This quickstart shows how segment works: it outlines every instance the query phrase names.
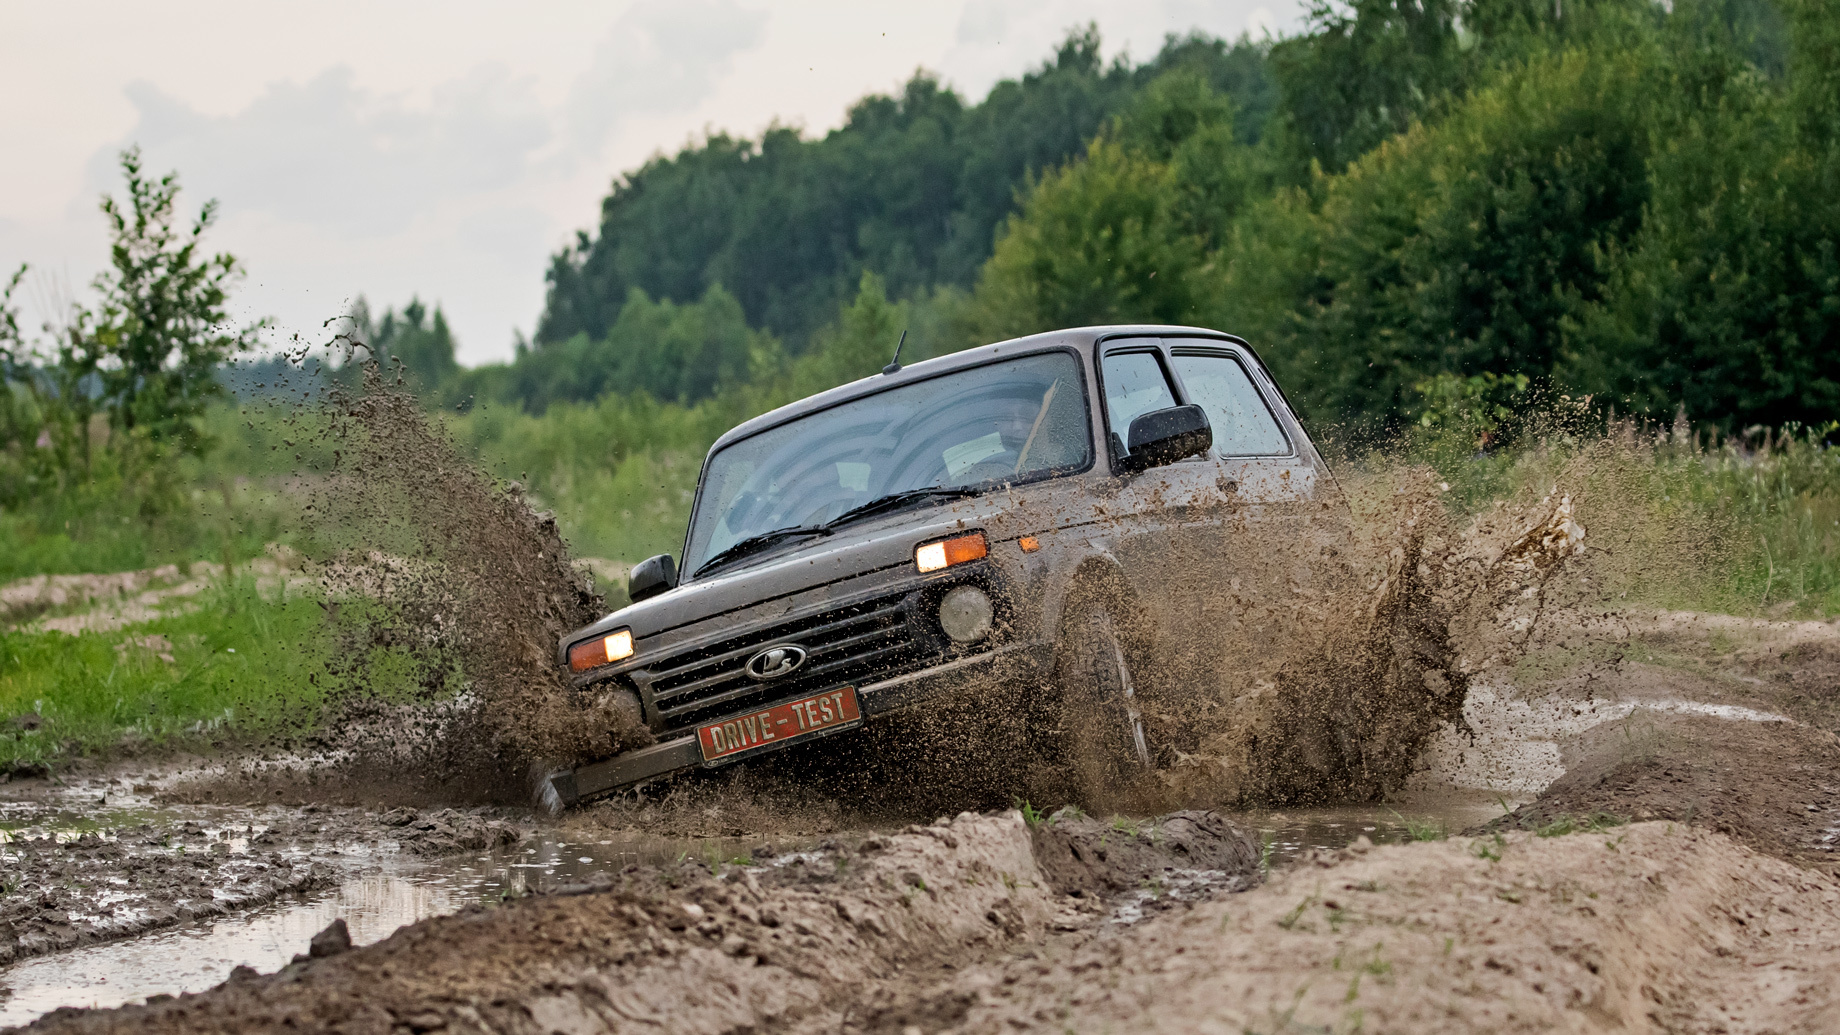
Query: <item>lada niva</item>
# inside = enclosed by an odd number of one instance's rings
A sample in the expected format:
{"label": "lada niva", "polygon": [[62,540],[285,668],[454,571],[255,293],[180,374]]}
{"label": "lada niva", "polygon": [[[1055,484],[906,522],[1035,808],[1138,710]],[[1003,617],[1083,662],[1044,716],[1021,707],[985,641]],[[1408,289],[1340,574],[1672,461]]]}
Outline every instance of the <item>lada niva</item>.
{"label": "lada niva", "polygon": [[1144,680],[1174,643],[1211,635],[1197,600],[1225,543],[1220,530],[1252,513],[1269,524],[1328,506],[1334,491],[1329,471],[1260,360],[1244,340],[1218,331],[1176,326],[1106,326],[1046,332],[887,370],[747,420],[714,443],[701,469],[680,562],[663,554],[634,566],[628,606],[561,639],[557,658],[582,693],[615,695],[655,736],[655,743],[548,777],[545,794],[559,806],[695,767],[718,767],[842,735],[899,711],[940,707],[948,696],[974,695],[1065,735],[1046,738],[1086,757],[1093,780],[1119,781],[1158,766],[1181,731],[1162,729],[1143,705]]}

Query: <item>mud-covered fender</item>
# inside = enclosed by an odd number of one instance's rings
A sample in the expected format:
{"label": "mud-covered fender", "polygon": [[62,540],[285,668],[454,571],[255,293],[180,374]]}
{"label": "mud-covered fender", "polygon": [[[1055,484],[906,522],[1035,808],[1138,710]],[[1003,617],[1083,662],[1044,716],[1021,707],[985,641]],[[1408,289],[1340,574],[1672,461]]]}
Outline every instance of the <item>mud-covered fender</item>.
{"label": "mud-covered fender", "polygon": [[1065,617],[1070,607],[1090,599],[1101,599],[1121,613],[1119,617],[1140,612],[1135,592],[1120,562],[1107,545],[1088,541],[1058,566],[1060,574],[1049,581],[1042,596],[1040,617],[1044,642],[1058,644]]}

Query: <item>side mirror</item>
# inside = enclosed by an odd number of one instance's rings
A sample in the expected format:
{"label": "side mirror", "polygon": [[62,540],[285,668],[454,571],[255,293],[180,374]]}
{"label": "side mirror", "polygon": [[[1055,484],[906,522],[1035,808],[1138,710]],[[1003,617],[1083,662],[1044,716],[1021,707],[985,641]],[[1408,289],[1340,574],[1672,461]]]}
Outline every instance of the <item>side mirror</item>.
{"label": "side mirror", "polygon": [[1168,464],[1184,458],[1206,452],[1212,446],[1212,432],[1205,413],[1200,406],[1191,404],[1150,411],[1139,415],[1129,424],[1128,435],[1129,450],[1122,463],[1128,470],[1137,471]]}
{"label": "side mirror", "polygon": [[668,554],[660,554],[642,561],[633,568],[628,582],[628,598],[633,604],[677,587],[678,575],[674,558]]}

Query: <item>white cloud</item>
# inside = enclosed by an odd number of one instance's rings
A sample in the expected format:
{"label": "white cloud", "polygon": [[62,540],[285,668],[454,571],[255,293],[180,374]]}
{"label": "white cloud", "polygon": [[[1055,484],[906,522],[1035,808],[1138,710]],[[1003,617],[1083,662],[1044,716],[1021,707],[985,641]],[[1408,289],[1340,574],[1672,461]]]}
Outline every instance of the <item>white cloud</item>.
{"label": "white cloud", "polygon": [[352,69],[339,65],[302,84],[276,83],[244,109],[225,116],[206,116],[142,80],[125,89],[140,117],[121,141],[101,149],[91,165],[97,191],[117,187],[114,156],[121,145],[140,144],[151,170],[180,169],[193,192],[218,198],[226,208],[321,224],[360,238],[396,233],[444,199],[498,189],[513,183],[526,171],[531,154],[548,141],[552,132],[545,114],[503,69],[486,66],[436,88],[427,107],[410,107],[397,98],[374,95],[357,87]]}
{"label": "white cloud", "polygon": [[691,0],[554,0],[539,6],[492,0],[323,0],[299,9],[211,0],[167,0],[156,8],[127,0],[91,0],[83,4],[14,5],[0,34],[0,93],[18,102],[0,107],[0,138],[31,161],[0,162],[0,273],[27,259],[57,283],[82,286],[107,258],[97,194],[122,190],[114,157],[125,143],[142,144],[149,172],[180,171],[188,203],[219,198],[223,218],[210,244],[241,257],[250,276],[233,301],[242,317],[275,316],[280,331],[314,337],[322,321],[360,292],[378,306],[402,304],[413,294],[444,304],[469,364],[508,356],[514,326],[529,330],[541,306],[548,255],[597,221],[598,203],[617,174],[712,128],[750,136],[775,119],[817,135],[841,123],[848,105],[867,92],[896,90],[917,67],[932,68],[974,102],[997,80],[1040,64],[1071,27],[1097,20],[1110,57],[1124,50],[1141,59],[1155,53],[1166,33],[1198,27],[1229,37],[1250,26],[1295,24],[1301,0],[949,0],[925,6],[903,0]]}
{"label": "white cloud", "polygon": [[765,12],[745,10],[725,0],[681,0],[672,4],[634,7],[616,23],[597,50],[590,66],[572,88],[567,111],[572,144],[577,151],[595,157],[614,129],[634,114],[654,115],[692,110],[708,98],[717,82],[731,70],[736,54],[758,46],[767,20]]}

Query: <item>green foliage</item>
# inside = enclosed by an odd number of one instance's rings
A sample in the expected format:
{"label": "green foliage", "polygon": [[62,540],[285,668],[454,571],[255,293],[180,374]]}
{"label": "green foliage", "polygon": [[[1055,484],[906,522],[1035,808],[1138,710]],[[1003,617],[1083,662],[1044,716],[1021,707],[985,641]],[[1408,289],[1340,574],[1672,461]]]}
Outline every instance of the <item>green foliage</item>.
{"label": "green foliage", "polygon": [[1220,320],[1242,310],[1260,322],[1244,331],[1263,345],[1283,380],[1315,411],[1384,414],[1406,408],[1413,386],[1441,374],[1549,377],[1565,321],[1601,293],[1597,255],[1632,231],[1642,212],[1646,137],[1631,99],[1644,71],[1644,53],[1610,55],[1570,52],[1540,57],[1473,94],[1437,126],[1417,125],[1356,162],[1345,175],[1320,179],[1311,193],[1283,191],[1270,204],[1276,210],[1242,222],[1223,269]]}
{"label": "green foliage", "polygon": [[581,332],[564,341],[521,348],[511,365],[480,367],[443,386],[443,401],[452,404],[471,397],[519,405],[535,413],[558,401],[588,402],[608,393],[642,391],[659,398],[691,405],[714,395],[719,387],[748,380],[755,353],[776,347],[772,337],[749,328],[737,299],[719,285],[710,287],[695,302],[654,301],[642,288],[632,288],[616,319],[599,340]]}
{"label": "green foliage", "polygon": [[1354,0],[1345,7],[1327,0],[1312,0],[1307,15],[1309,30],[1272,48],[1272,72],[1282,96],[1280,131],[1290,161],[1306,169],[1313,162],[1334,173],[1422,117],[1460,84],[1466,58],[1456,21],[1465,6],[1455,0]]}
{"label": "green foliage", "polygon": [[[681,545],[697,475],[707,449],[721,433],[754,415],[836,385],[878,373],[891,357],[902,328],[937,321],[941,305],[933,305],[931,317],[918,302],[890,302],[879,277],[863,275],[855,299],[814,335],[814,346],[803,356],[789,357],[771,338],[754,345],[748,378],[729,382],[693,406],[662,402],[643,392],[603,394],[594,402],[559,401],[537,416],[510,406],[483,406],[446,421],[459,446],[497,475],[521,481],[539,505],[552,508],[578,556],[594,556],[629,563],[660,552],[675,553]],[[904,361],[926,354],[910,340]]]}
{"label": "green foliage", "polygon": [[119,158],[129,195],[126,204],[105,196],[101,206],[113,236],[109,269],[93,284],[101,297],[95,310],[78,310],[59,344],[57,362],[63,376],[94,384],[90,403],[107,416],[112,428],[131,438],[196,454],[204,448],[193,421],[211,398],[223,392],[215,372],[227,357],[254,346],[257,326],[233,329],[227,307],[229,290],[242,272],[232,255],[202,253],[202,236],[215,220],[217,203],[208,201],[187,230],[176,228],[177,174],[170,173],[156,181],[143,175],[138,149],[128,149]]}
{"label": "green foliage", "polygon": [[1649,169],[1651,199],[1640,233],[1624,247],[1610,250],[1604,303],[1580,314],[1561,375],[1582,390],[1611,395],[1642,411],[1664,413],[1682,401],[1692,416],[1733,429],[1755,424],[1822,421],[1840,412],[1840,146],[1840,91],[1833,68],[1840,32],[1832,3],[1791,4],[1795,43],[1790,62],[1791,88],[1784,93],[1707,46],[1690,50],[1667,71],[1677,89],[1697,85],[1697,103],[1663,108],[1653,128],[1656,156]]}
{"label": "green foliage", "polygon": [[1594,811],[1581,816],[1562,815],[1535,830],[1536,836],[1543,838],[1568,835],[1576,832],[1597,833],[1619,826],[1625,825],[1628,821],[1621,817],[1601,811]]}
{"label": "green foliage", "polygon": [[[348,334],[354,345],[362,345],[353,358],[377,362],[387,371],[398,373],[416,394],[426,399],[437,399],[441,390],[461,374],[455,354],[455,342],[442,310],[438,305],[431,311],[416,297],[400,313],[386,308],[381,320],[372,320],[367,302],[361,295],[349,315],[352,326]],[[355,388],[363,363],[353,362],[341,368],[342,379]]]}
{"label": "green foliage", "polygon": [[1486,449],[1497,440],[1524,404],[1530,381],[1525,375],[1502,376],[1488,373],[1465,378],[1445,372],[1414,386],[1414,391],[1424,400],[1415,425],[1431,432],[1455,433],[1472,439],[1476,448]]}
{"label": "green foliage", "polygon": [[260,554],[268,542],[287,541],[291,524],[273,499],[259,499],[253,486],[232,491],[234,510],[228,513],[221,493],[194,483],[160,509],[149,514],[138,499],[120,494],[117,480],[91,480],[0,511],[0,581],[38,574],[128,571],[202,558],[230,559],[234,564]]}
{"label": "green foliage", "polygon": [[1050,820],[1049,814],[1034,806],[1028,800],[1017,797],[1013,799],[1013,805],[1020,813],[1025,822],[1026,826],[1032,829]]}
{"label": "green foliage", "polygon": [[253,346],[260,324],[233,329],[228,312],[228,291],[242,273],[232,256],[202,252],[202,237],[215,219],[215,203],[206,203],[188,229],[178,227],[176,173],[156,180],[143,175],[138,149],[129,149],[119,157],[128,192],[126,202],[105,196],[100,206],[112,233],[110,268],[92,283],[99,298],[92,308],[73,305],[59,327],[46,326],[44,339],[26,340],[12,299],[25,271],[16,273],[0,298],[0,476],[0,508],[15,509],[50,496],[75,492],[88,498],[132,500],[149,513],[171,505],[180,495],[172,466],[177,457],[202,454],[208,444],[196,422],[211,399],[224,393],[217,372],[226,359]]}
{"label": "green foliage", "polygon": [[1066,326],[1135,322],[1192,323],[1197,301],[1192,282],[1204,259],[1203,240],[1185,227],[1177,181],[1169,165],[1105,139],[1096,140],[1085,159],[1048,174],[1030,192],[1023,213],[1012,217],[981,277],[976,294],[978,330],[989,340]]}
{"label": "green foliage", "polygon": [[1445,840],[1449,834],[1446,824],[1440,820],[1414,820],[1406,818],[1397,811],[1389,809],[1407,835],[1408,840],[1415,842]]}
{"label": "green foliage", "polygon": [[843,127],[813,141],[784,126],[770,129],[756,142],[718,134],[620,178],[603,204],[599,229],[551,261],[547,307],[535,337],[540,344],[606,336],[635,287],[651,298],[690,303],[719,283],[737,298],[750,325],[770,330],[801,351],[811,335],[850,297],[864,270],[876,270],[896,297],[912,297],[934,287],[970,288],[992,247],[993,234],[1016,207],[1016,192],[1035,176],[1080,155],[1090,139],[1143,85],[1174,68],[1185,68],[1236,99],[1245,115],[1240,131],[1254,139],[1275,98],[1262,48],[1245,40],[1233,45],[1194,36],[1170,38],[1155,60],[1137,67],[1102,60],[1095,29],[1073,32],[1047,63],[1020,78],[999,82],[982,102],[971,106],[928,74],[916,74],[897,97],[871,96],[852,107]]}
{"label": "green foliage", "polygon": [[15,763],[62,764],[72,757],[109,750],[250,743],[309,732],[329,704],[354,688],[381,702],[426,699],[430,688],[455,687],[458,673],[446,659],[404,645],[398,626],[379,635],[378,605],[355,599],[329,610],[319,598],[243,575],[215,580],[200,594],[168,603],[165,615],[116,630],[70,634],[0,628],[0,715],[39,715],[37,729],[0,729],[0,772]]}
{"label": "green foliage", "polygon": [[1705,450],[1683,442],[1657,452],[1651,493],[1697,511],[1714,536],[1727,547],[1727,557],[1698,589],[1700,606],[1737,613],[1797,613],[1821,617],[1840,614],[1840,452],[1823,444],[1840,426],[1830,423],[1817,429],[1793,429],[1779,437],[1764,432]]}

